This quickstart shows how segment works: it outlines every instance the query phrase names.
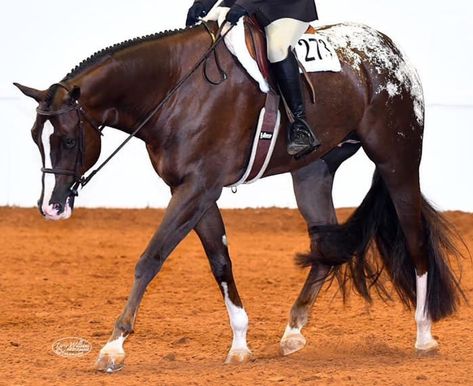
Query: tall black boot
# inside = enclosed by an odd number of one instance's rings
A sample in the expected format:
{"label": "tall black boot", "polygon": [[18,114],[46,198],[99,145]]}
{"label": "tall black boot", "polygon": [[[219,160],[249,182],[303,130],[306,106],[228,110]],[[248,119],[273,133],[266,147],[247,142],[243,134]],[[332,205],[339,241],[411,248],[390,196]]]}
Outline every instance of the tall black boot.
{"label": "tall black boot", "polygon": [[320,146],[320,142],[306,121],[305,109],[301,89],[299,69],[296,57],[290,49],[288,57],[282,61],[270,64],[280,89],[294,117],[294,121],[287,130],[288,136],[288,141],[287,150],[288,154],[298,157],[300,157],[314,150]]}

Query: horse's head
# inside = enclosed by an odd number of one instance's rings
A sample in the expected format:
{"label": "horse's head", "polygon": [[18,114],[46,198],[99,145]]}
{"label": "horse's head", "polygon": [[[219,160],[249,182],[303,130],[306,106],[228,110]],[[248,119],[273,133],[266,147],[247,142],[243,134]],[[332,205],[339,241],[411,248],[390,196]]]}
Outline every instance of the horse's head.
{"label": "horse's head", "polygon": [[67,219],[71,216],[75,197],[83,175],[97,160],[100,154],[100,133],[88,117],[79,103],[80,91],[79,87],[68,88],[61,84],[55,84],[47,90],[41,91],[14,83],[23,94],[34,99],[39,103],[36,119],[32,129],[32,136],[41,154],[43,164],[42,173],[42,192],[38,204],[41,213],[48,219],[56,220]]}

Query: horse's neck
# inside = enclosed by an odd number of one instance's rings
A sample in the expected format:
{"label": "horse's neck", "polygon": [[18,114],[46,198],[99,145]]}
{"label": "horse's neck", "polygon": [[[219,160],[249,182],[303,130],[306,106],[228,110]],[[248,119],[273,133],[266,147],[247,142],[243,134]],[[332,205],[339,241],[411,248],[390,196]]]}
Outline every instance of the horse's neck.
{"label": "horse's neck", "polygon": [[[144,118],[162,101],[166,94],[184,75],[202,53],[202,49],[207,45],[210,38],[203,30],[194,29],[150,41],[144,42],[115,53],[109,58],[67,82],[73,85],[78,85],[83,91],[82,99],[87,112],[99,123],[125,132],[130,134]],[[147,126],[137,136],[145,141],[148,134]],[[158,119],[159,114],[152,119]]]}

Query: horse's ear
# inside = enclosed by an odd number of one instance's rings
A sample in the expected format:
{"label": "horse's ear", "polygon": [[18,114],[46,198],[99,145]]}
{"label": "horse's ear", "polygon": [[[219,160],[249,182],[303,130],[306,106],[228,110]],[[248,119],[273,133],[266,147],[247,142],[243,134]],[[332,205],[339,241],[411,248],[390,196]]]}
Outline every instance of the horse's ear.
{"label": "horse's ear", "polygon": [[69,96],[71,100],[76,101],[80,98],[81,92],[80,87],[76,86],[72,86],[74,87],[69,91]]}
{"label": "horse's ear", "polygon": [[34,99],[38,102],[39,102],[43,101],[46,97],[47,93],[47,91],[43,91],[24,86],[18,83],[13,83],[23,94]]}

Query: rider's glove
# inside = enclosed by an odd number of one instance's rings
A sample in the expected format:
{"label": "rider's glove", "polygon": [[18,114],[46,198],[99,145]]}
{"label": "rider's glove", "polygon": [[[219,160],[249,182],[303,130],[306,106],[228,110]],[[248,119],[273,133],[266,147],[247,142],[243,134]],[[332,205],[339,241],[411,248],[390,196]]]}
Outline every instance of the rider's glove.
{"label": "rider's glove", "polygon": [[199,21],[199,19],[205,16],[207,12],[206,12],[204,7],[202,3],[198,1],[191,6],[191,7],[188,12],[186,22],[186,26],[188,27],[195,24]]}
{"label": "rider's glove", "polygon": [[236,25],[239,19],[244,16],[249,14],[248,13],[245,8],[237,4],[236,4],[232,6],[227,14],[226,19],[226,21],[232,24],[232,25]]}

